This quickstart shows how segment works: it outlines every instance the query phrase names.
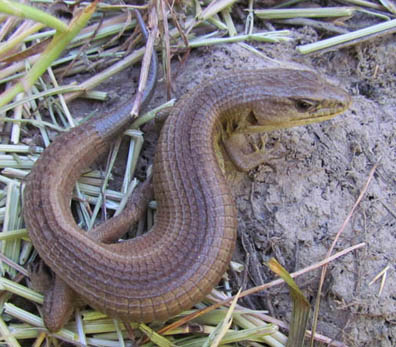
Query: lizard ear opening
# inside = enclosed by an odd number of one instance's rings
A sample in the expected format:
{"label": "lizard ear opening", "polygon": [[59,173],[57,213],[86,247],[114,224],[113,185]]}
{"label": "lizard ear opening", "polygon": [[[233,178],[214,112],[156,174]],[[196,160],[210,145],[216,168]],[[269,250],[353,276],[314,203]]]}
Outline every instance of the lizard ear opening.
{"label": "lizard ear opening", "polygon": [[246,119],[249,124],[252,125],[259,125],[258,120],[255,115],[253,111],[250,111]]}

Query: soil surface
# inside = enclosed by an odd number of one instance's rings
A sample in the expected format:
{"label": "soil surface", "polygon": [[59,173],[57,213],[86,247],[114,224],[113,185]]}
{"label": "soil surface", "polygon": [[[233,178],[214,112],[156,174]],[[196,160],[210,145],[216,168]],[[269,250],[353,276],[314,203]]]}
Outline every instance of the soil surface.
{"label": "soil surface", "polygon": [[[279,67],[311,69],[348,91],[353,97],[353,103],[348,111],[332,120],[319,124],[267,133],[267,144],[280,146],[281,155],[254,170],[247,175],[231,169],[228,178],[233,187],[239,212],[238,245],[233,260],[246,265],[248,270],[247,283],[243,283],[244,273],[231,273],[231,284],[235,290],[241,285],[247,288],[267,282],[275,277],[264,264],[273,256],[291,273],[324,259],[334,239],[367,182],[371,171],[376,166],[374,175],[363,198],[336,244],[334,253],[365,241],[365,246],[334,261],[329,266],[322,296],[318,332],[351,346],[394,346],[396,342],[396,278],[395,274],[396,254],[396,91],[396,47],[394,36],[316,56],[303,57],[295,52],[295,45],[313,35],[307,28],[295,32],[297,40],[289,44],[257,44],[256,48],[267,58],[260,57],[238,44],[195,49],[184,64],[173,62],[173,73],[178,74],[173,81],[173,96],[178,98],[204,80],[233,69],[250,69]],[[243,299],[242,303],[250,308],[270,310],[270,315],[289,322],[291,311],[291,301],[286,286],[280,286],[261,294]],[[101,88],[110,90],[121,99],[132,96],[131,77],[135,80],[139,69],[120,74]],[[313,305],[315,301],[321,270],[314,270],[296,279],[298,284]],[[150,105],[155,106],[166,100],[165,84],[160,82]],[[82,114],[92,111],[78,102],[73,105],[73,114]],[[369,284],[388,265],[387,277],[380,293],[381,279]],[[153,151],[149,149],[143,154],[149,161]],[[109,109],[109,104],[97,107]],[[154,134],[147,134],[147,138],[153,138]]]}

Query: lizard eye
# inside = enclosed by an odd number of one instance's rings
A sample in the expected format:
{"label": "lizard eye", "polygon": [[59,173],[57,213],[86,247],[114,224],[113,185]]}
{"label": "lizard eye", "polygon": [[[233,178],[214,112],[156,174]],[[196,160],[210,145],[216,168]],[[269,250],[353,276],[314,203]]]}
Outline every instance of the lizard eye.
{"label": "lizard eye", "polygon": [[303,99],[297,99],[299,100],[295,100],[296,109],[300,112],[306,112],[314,108],[315,106],[315,105],[311,100]]}

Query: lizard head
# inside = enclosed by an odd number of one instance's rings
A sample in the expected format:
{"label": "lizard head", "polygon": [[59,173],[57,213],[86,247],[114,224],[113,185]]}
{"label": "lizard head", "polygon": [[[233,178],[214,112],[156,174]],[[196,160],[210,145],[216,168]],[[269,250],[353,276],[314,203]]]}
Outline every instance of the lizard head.
{"label": "lizard head", "polygon": [[329,83],[311,71],[307,71],[283,69],[279,69],[276,73],[270,74],[277,77],[271,84],[271,81],[266,81],[266,85],[272,86],[268,91],[268,97],[263,97],[255,101],[252,111],[248,118],[248,132],[261,132],[309,124],[324,121],[330,119],[343,112],[348,108],[351,102],[351,97],[346,91]]}

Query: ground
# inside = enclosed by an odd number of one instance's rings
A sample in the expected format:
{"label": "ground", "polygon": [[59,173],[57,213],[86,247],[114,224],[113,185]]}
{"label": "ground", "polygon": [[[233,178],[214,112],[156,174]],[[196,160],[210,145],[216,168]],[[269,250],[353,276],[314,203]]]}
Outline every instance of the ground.
{"label": "ground", "polygon": [[[318,332],[351,346],[379,346],[390,347],[396,345],[396,278],[395,274],[396,248],[396,53],[395,35],[332,52],[304,57],[295,51],[296,44],[316,40],[316,33],[308,28],[292,32],[296,39],[290,43],[273,44],[259,43],[254,45],[264,56],[258,56],[237,43],[193,50],[184,64],[173,61],[173,96],[178,98],[204,80],[231,70],[282,67],[313,70],[350,93],[354,100],[349,110],[332,120],[324,123],[268,133],[267,144],[281,146],[281,155],[247,174],[237,172],[229,165],[227,177],[233,187],[238,209],[238,243],[233,260],[245,265],[248,271],[247,282],[243,281],[244,273],[229,272],[233,289],[253,287],[276,278],[264,263],[274,256],[290,273],[324,259],[337,233],[367,182],[374,167],[374,175],[362,200],[337,242],[334,253],[364,241],[365,246],[334,261],[329,266],[322,296]],[[290,318],[291,306],[288,289],[281,285],[262,294],[244,298],[241,303],[251,308],[267,310],[276,318],[286,321]],[[121,73],[102,85],[100,89],[111,91],[111,102],[93,106],[98,113],[132,96],[131,80],[136,81],[140,68]],[[296,281],[312,304],[315,300],[321,270],[316,270],[299,277]],[[71,104],[72,114],[84,116],[92,112],[92,103],[77,101]],[[166,92],[163,80],[158,86],[150,106],[156,106],[165,100]],[[387,277],[380,293],[381,278],[370,285],[370,281],[388,265]],[[142,153],[148,162],[152,159],[153,147]],[[146,139],[155,139],[155,133],[147,133]],[[147,164],[143,159],[141,165]]]}
{"label": "ground", "polygon": [[[324,123],[270,133],[267,137],[268,144],[281,146],[282,155],[246,175],[235,171],[229,172],[228,179],[232,183],[239,212],[238,245],[233,259],[248,267],[248,282],[243,284],[243,274],[231,273],[231,284],[236,290],[242,283],[246,288],[269,281],[274,277],[264,263],[274,256],[290,273],[324,259],[332,242],[369,178],[370,172],[376,166],[374,175],[362,200],[337,242],[334,253],[364,241],[366,246],[334,261],[329,266],[322,296],[318,332],[352,346],[394,346],[396,342],[396,279],[395,275],[396,217],[396,193],[394,173],[396,169],[396,91],[396,48],[394,36],[320,55],[304,57],[296,53],[294,44],[260,44],[256,45],[269,59],[259,57],[238,44],[197,49],[191,52],[189,59],[183,64],[173,62],[173,70],[177,75],[173,82],[174,97],[179,97],[205,79],[233,69],[249,69],[279,67],[311,69],[348,91],[353,97],[353,104],[344,114]],[[243,304],[256,309],[266,309],[277,318],[288,321],[292,309],[286,286],[270,289],[265,295],[258,295],[242,300]],[[316,270],[297,278],[297,282],[313,306],[321,272]],[[117,80],[116,95],[130,95],[130,74],[122,74]],[[156,105],[165,100],[165,83],[159,83],[151,105]],[[389,265],[383,288],[380,294],[381,278],[370,285],[370,280]],[[308,34],[296,31],[297,38]],[[106,88],[115,84],[111,80]],[[144,156],[151,155],[149,150]]]}

